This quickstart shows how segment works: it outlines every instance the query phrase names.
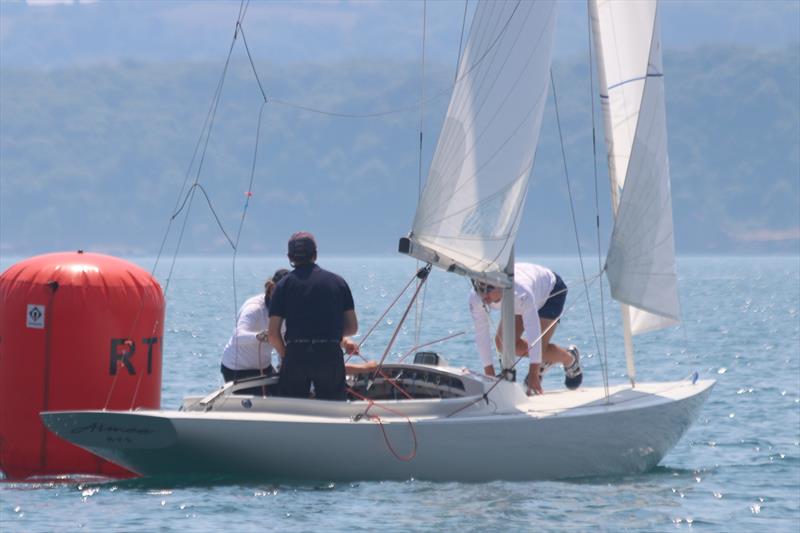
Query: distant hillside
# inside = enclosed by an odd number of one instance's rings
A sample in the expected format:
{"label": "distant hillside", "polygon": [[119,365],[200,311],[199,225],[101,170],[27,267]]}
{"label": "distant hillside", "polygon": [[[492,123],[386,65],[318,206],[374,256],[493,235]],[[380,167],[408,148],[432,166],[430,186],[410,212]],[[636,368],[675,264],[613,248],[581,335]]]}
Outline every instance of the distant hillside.
{"label": "distant hillside", "polygon": [[[218,64],[129,64],[45,71],[5,68],[0,73],[0,252],[7,254],[78,248],[121,253],[155,253],[173,209],[222,66]],[[800,51],[795,47],[775,52],[713,47],[665,54],[671,171],[678,253],[798,252],[800,230]],[[243,237],[243,253],[281,253],[287,234],[302,227],[317,233],[323,250],[391,254],[399,237],[408,231],[417,200],[419,110],[361,119],[341,118],[298,110],[273,101],[266,105],[252,199]],[[270,97],[343,113],[364,113],[413,106],[419,95],[418,63],[382,63],[258,66]],[[226,82],[200,179],[229,234],[236,230],[249,180],[260,100],[248,64],[235,63]],[[519,245],[521,253],[575,253],[575,244],[551,99],[546,115]],[[594,251],[594,190],[587,68],[584,62],[557,63],[554,68],[582,247]],[[182,249],[188,252],[223,253],[229,249],[204,199],[197,196]],[[427,104],[423,164],[429,163],[447,100],[447,94]],[[605,239],[610,229],[602,125],[597,123],[601,217]],[[450,83],[452,67],[429,66],[426,95],[431,97]]]}

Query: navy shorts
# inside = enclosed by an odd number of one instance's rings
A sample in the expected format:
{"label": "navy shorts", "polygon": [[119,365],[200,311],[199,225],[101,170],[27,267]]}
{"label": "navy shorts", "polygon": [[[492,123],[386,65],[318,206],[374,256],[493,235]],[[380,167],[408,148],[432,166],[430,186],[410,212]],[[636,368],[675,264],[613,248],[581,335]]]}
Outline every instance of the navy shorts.
{"label": "navy shorts", "polygon": [[555,284],[545,305],[538,310],[538,316],[543,319],[553,320],[559,318],[563,311],[567,294],[567,286],[559,275],[555,274],[556,280]]}

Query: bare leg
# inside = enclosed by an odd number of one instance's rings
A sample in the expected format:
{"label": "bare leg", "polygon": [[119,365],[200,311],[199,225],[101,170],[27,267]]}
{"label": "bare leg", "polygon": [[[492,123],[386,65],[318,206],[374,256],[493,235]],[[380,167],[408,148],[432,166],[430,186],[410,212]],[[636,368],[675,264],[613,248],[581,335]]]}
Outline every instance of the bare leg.
{"label": "bare leg", "polygon": [[572,355],[564,349],[550,341],[558,325],[552,323],[556,320],[540,318],[541,331],[545,332],[542,338],[542,357],[543,361],[554,364],[558,363],[562,364],[565,368],[572,364],[574,359]]}
{"label": "bare leg", "polygon": [[[548,331],[543,336],[541,340],[542,346],[542,360],[547,363],[554,364],[560,364],[566,367],[573,363],[573,358],[571,354],[561,347],[555,344],[550,342],[557,327],[557,324],[553,325],[551,329],[547,330],[555,320],[540,318],[541,332]],[[528,354],[529,345],[527,341],[521,338],[524,328],[521,315],[515,315],[516,352],[517,356],[524,356]],[[498,351],[502,351],[502,319],[497,330],[495,341]]]}

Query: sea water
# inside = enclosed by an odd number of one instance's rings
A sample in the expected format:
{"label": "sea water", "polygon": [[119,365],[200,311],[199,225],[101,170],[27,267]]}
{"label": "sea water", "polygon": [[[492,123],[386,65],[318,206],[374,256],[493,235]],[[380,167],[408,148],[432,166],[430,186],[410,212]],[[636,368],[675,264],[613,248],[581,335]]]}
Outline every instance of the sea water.
{"label": "sea water", "polygon": [[[681,257],[679,261],[682,326],[636,337],[638,381],[679,380],[694,373],[719,381],[696,422],[657,468],[644,474],[550,482],[437,483],[412,479],[401,482],[369,482],[314,484],[276,484],[267,479],[259,482],[190,484],[179,480],[81,481],[0,484],[0,531],[270,531],[484,531],[597,530],[670,531],[677,528],[711,531],[798,531],[800,527],[800,261],[796,257]],[[206,393],[222,384],[219,368],[221,351],[233,328],[237,304],[260,291],[264,279],[277,268],[287,266],[283,258],[239,258],[235,271],[236,296],[231,258],[180,258],[168,283],[162,406],[176,409],[184,395]],[[606,352],[610,383],[627,382],[617,306],[606,295],[601,299],[596,260],[586,262],[586,285],[577,258],[535,258],[560,273],[569,285],[567,310],[553,340],[561,345],[576,344],[581,350],[586,385],[602,385],[603,346]],[[434,271],[424,292],[424,304],[410,313],[388,358],[395,361],[418,344],[465,332],[428,348],[442,354],[452,365],[479,368],[467,305],[468,283],[460,276]],[[321,265],[346,277],[352,289],[363,334],[371,327],[413,275],[415,261],[403,258],[358,257],[320,258]],[[407,304],[404,296],[363,345],[368,358],[379,359]],[[563,371],[554,368],[544,377],[545,390],[562,389]],[[488,473],[504,445],[499,438],[496,447],[487,448],[481,460]],[[156,275],[165,286],[170,262],[162,259]],[[133,259],[150,271],[153,259]],[[15,260],[4,258],[3,269]]]}

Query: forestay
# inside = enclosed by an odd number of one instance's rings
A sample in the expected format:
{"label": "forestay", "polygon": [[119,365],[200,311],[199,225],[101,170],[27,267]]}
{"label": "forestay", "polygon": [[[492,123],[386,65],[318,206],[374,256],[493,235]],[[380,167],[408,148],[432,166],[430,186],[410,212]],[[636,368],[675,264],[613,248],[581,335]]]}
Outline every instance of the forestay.
{"label": "forestay", "polygon": [[634,334],[670,326],[677,322],[679,314],[667,143],[662,57],[657,5],[656,1],[590,0],[592,23],[598,65],[615,223],[605,269],[614,299],[630,306],[630,331]]}
{"label": "forestay", "polygon": [[410,236],[411,241],[467,271],[501,275],[507,263],[517,232],[539,135],[546,100],[556,7],[552,0],[509,2],[481,2],[477,6],[469,36],[458,70],[457,79]]}

